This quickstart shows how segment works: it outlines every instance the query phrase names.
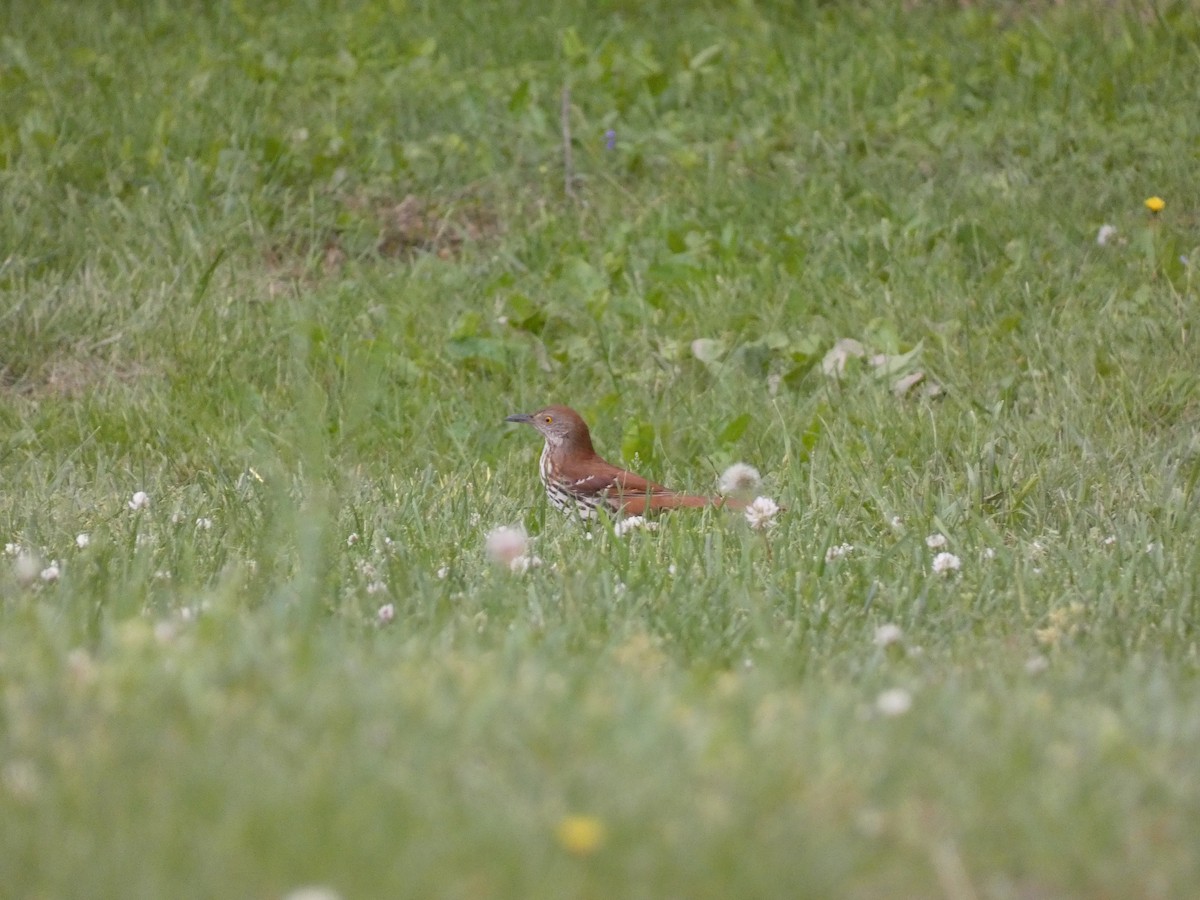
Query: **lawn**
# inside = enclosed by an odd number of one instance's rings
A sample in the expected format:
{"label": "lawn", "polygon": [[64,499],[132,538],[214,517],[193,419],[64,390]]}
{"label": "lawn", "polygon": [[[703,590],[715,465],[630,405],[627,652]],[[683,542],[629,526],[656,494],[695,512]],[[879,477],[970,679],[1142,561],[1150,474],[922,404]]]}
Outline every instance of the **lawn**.
{"label": "lawn", "polygon": [[[1179,898],[1200,884],[1200,487],[1200,214],[1196,191],[1200,10],[1195,3],[604,2],[91,2],[12,0],[0,13],[0,857],[2,893],[15,898],[925,898]],[[761,471],[758,493],[785,507],[765,529],[726,509],[680,510],[627,534],[570,520],[549,505],[538,480],[539,435],[503,419],[555,402],[580,410],[602,455],[676,488],[707,494],[737,461]],[[539,564],[512,570],[488,558],[489,533],[522,529]]]}

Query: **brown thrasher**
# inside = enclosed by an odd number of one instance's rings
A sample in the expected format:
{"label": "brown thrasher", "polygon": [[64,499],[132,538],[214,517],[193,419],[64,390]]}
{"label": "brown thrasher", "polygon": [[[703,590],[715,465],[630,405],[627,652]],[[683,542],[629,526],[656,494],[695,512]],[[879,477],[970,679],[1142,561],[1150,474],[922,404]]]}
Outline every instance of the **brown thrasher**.
{"label": "brown thrasher", "polygon": [[733,499],[683,494],[669,489],[607,462],[595,452],[587,425],[578,413],[566,406],[552,405],[531,414],[509,415],[505,421],[530,424],[544,436],[545,444],[539,463],[540,475],[550,501],[555,507],[586,519],[595,518],[597,509],[603,506],[610,515],[640,516],[653,511],[690,507],[725,506],[740,508],[746,504]]}

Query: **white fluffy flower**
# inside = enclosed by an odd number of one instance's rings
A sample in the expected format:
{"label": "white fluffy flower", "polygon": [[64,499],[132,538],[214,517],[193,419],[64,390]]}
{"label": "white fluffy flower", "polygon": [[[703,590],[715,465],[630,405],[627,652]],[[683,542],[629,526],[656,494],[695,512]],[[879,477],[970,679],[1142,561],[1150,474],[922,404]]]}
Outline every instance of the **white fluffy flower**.
{"label": "white fluffy flower", "polygon": [[658,529],[658,523],[650,521],[641,516],[631,516],[617,521],[614,525],[614,532],[615,536],[620,537],[631,531],[640,530],[652,531]]}
{"label": "white fluffy flower", "polygon": [[195,520],[195,526],[200,530],[211,530],[214,521],[208,517],[200,517]]}
{"label": "white fluffy flower", "polygon": [[132,511],[139,511],[149,508],[150,504],[150,498],[146,492],[139,490],[133,494],[131,499],[128,504],[128,508]]}
{"label": "white fluffy flower", "polygon": [[728,467],[721,475],[719,481],[719,489],[722,494],[730,494],[755,491],[762,480],[759,471],[755,468],[745,463],[738,462]]}
{"label": "white fluffy flower", "polygon": [[528,548],[528,536],[523,526],[501,526],[487,533],[485,544],[487,555],[497,565],[511,566],[515,560],[524,556]]}
{"label": "white fluffy flower", "polygon": [[14,573],[17,580],[22,586],[30,586],[38,577],[42,566],[37,556],[21,551],[14,562]]}
{"label": "white fluffy flower", "polygon": [[961,567],[961,561],[959,557],[949,552],[937,553],[932,562],[932,570],[934,574],[943,575],[958,571]]}
{"label": "white fluffy flower", "polygon": [[1099,228],[1096,239],[1096,243],[1100,246],[1106,246],[1117,236],[1117,228],[1110,224],[1104,224]]}
{"label": "white fluffy flower", "polygon": [[377,624],[382,625],[388,624],[394,620],[396,614],[394,604],[389,603],[379,607],[376,616],[376,620]]}
{"label": "white fluffy flower", "polygon": [[79,549],[83,549],[89,546],[90,542],[90,535],[87,533],[81,533],[76,536],[75,541],[76,544]]}
{"label": "white fluffy flower", "polygon": [[770,527],[779,511],[779,507],[772,499],[765,497],[758,497],[747,506],[744,512],[747,521],[752,528],[761,530]]}
{"label": "white fluffy flower", "polygon": [[912,702],[912,696],[908,691],[902,688],[893,688],[884,691],[877,696],[875,703],[876,708],[883,716],[894,717],[902,715],[911,710]]}
{"label": "white fluffy flower", "polygon": [[50,565],[40,571],[40,576],[41,580],[48,583],[52,583],[59,580],[61,573],[60,569],[56,561],[52,561]]}
{"label": "white fluffy flower", "polygon": [[948,541],[945,535],[939,532],[930,535],[926,537],[925,542],[929,549],[937,549],[945,547]]}
{"label": "white fluffy flower", "polygon": [[543,561],[535,555],[526,555],[522,554],[514,558],[508,563],[510,571],[515,574],[524,574],[531,569],[540,567]]}
{"label": "white fluffy flower", "polygon": [[825,557],[826,562],[831,562],[844,557],[851,553],[855,549],[853,545],[848,543],[844,543],[839,545],[831,546],[826,550]]}
{"label": "white fluffy flower", "polygon": [[903,632],[899,625],[892,623],[887,623],[877,627],[875,631],[873,641],[876,646],[882,647],[886,647],[899,642],[903,640]]}

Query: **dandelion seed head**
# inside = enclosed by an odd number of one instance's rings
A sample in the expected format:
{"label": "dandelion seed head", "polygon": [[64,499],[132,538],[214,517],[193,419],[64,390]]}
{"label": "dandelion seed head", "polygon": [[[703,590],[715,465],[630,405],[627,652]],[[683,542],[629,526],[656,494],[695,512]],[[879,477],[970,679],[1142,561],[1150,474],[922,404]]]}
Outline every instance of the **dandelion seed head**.
{"label": "dandelion seed head", "polygon": [[742,462],[731,464],[721,475],[719,481],[719,489],[722,494],[733,494],[741,492],[748,492],[756,490],[761,482],[760,472],[754,467]]}

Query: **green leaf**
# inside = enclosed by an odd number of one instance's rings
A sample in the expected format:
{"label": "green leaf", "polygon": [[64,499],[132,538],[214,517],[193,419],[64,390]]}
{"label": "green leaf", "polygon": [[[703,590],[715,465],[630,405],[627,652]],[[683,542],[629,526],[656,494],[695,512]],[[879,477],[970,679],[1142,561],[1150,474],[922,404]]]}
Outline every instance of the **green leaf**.
{"label": "green leaf", "polygon": [[731,444],[737,442],[743,435],[747,429],[752,417],[749,413],[744,413],[729,422],[722,431],[718,439],[721,444]]}

